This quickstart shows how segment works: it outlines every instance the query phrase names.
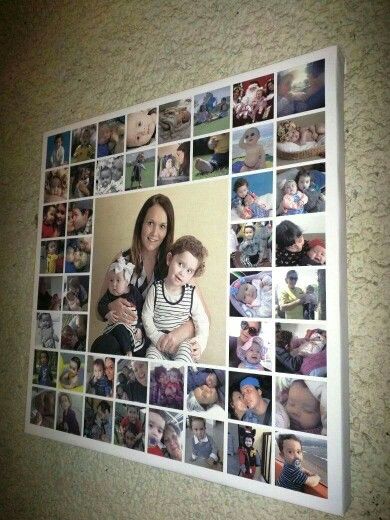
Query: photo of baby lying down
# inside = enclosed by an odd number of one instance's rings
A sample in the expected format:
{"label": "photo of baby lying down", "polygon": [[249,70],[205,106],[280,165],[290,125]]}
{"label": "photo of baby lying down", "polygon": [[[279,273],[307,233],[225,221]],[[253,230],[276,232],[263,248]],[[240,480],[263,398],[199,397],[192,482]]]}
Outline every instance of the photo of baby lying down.
{"label": "photo of baby lying down", "polygon": [[269,271],[252,272],[243,273],[237,272],[231,273],[230,298],[230,316],[257,317],[272,317],[272,273]]}
{"label": "photo of baby lying down", "polygon": [[189,367],[187,377],[187,399],[186,403],[188,412],[193,412],[200,413],[204,416],[212,417],[218,419],[224,419],[225,387],[225,372],[222,370],[216,370],[204,368]]}

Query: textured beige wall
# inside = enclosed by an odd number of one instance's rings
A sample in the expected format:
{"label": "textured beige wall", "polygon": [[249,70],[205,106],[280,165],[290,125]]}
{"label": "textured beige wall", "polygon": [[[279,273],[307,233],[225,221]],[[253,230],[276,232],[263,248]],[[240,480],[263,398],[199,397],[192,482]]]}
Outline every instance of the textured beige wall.
{"label": "textured beige wall", "polygon": [[347,219],[350,344],[352,485],[353,501],[346,518],[388,519],[389,502],[385,492],[389,478],[388,450],[389,434],[383,425],[389,409],[382,394],[388,395],[388,349],[389,283],[388,256],[383,237],[389,226],[388,193],[389,174],[385,164],[385,149],[389,150],[388,111],[389,1],[258,1],[254,0],[88,1],[1,1],[0,103],[1,183],[0,195],[2,304],[1,323],[0,517],[53,519],[96,518],[157,519],[180,518],[212,520],[227,517],[324,519],[330,516],[212,484],[100,454],[23,434],[33,280],[42,134],[49,129],[225,77],[338,43],[347,59],[345,94]]}

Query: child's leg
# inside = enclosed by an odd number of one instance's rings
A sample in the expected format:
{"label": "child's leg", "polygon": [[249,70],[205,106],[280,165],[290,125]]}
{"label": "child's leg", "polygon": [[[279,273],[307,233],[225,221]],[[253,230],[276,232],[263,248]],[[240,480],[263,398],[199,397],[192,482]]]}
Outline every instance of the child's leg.
{"label": "child's leg", "polygon": [[176,353],[173,358],[176,361],[180,360],[190,364],[194,363],[191,355],[192,351],[190,342],[188,341],[184,341],[184,342],[180,344]]}
{"label": "child's leg", "polygon": [[203,159],[197,158],[195,162],[195,168],[201,173],[210,173],[214,170],[213,166],[210,162]]}
{"label": "child's leg", "polygon": [[110,333],[117,341],[120,347],[122,356],[134,351],[135,343],[133,333],[122,324],[118,324],[111,329]]}
{"label": "child's leg", "polygon": [[147,350],[146,354],[146,358],[151,359],[157,359],[161,360],[172,359],[169,355],[161,352],[154,345],[150,345]]}

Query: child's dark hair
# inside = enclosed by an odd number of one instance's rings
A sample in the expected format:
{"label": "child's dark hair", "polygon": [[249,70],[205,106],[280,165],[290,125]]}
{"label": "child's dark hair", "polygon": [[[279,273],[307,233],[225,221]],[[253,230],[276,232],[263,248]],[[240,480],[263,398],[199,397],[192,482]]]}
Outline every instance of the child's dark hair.
{"label": "child's dark hair", "polygon": [[125,374],[121,373],[118,376],[118,383],[121,385],[125,385],[127,381],[127,376],[126,378]]}
{"label": "child's dark hair", "polygon": [[314,292],[314,287],[312,285],[308,285],[306,288],[306,291]]}
{"label": "child's dark hair", "polygon": [[205,428],[206,426],[206,422],[205,418],[201,417],[189,417],[189,424],[191,429],[194,421],[199,421],[203,422]]}
{"label": "child's dark hair", "polygon": [[293,245],[296,239],[302,237],[302,230],[297,225],[290,221],[287,220],[280,223],[276,228],[276,243],[279,249],[284,249]]}
{"label": "child's dark hair", "polygon": [[282,348],[289,347],[293,336],[293,334],[291,331],[283,330],[277,330],[275,336],[275,346],[278,347]]}
{"label": "child's dark hair", "polygon": [[296,435],[292,434],[283,434],[285,435],[280,434],[277,441],[278,446],[281,453],[283,453],[283,447],[284,441],[288,440],[292,440],[298,442],[302,449],[302,443],[301,441]]}
{"label": "child's dark hair", "polygon": [[106,401],[100,401],[99,405],[98,403],[98,408],[100,407],[101,410],[104,414],[106,411],[110,412],[111,410],[110,404]]}
{"label": "child's dark hair", "polygon": [[188,252],[194,256],[198,260],[199,264],[193,276],[199,276],[204,273],[205,267],[205,259],[208,255],[208,251],[198,239],[191,235],[185,235],[180,238],[174,242],[169,251],[172,256],[186,252]]}
{"label": "child's dark hair", "polygon": [[41,359],[43,354],[45,356],[47,361],[49,361],[49,356],[48,352],[44,351],[41,351],[40,353],[40,357]]}
{"label": "child's dark hair", "polygon": [[103,369],[104,372],[104,361],[102,359],[98,358],[99,359],[95,359],[93,363],[94,366],[98,366]]}
{"label": "child's dark hair", "polygon": [[134,435],[137,436],[138,432],[139,434],[138,429],[136,425],[132,423],[129,423],[126,429],[126,433],[128,431]]}
{"label": "child's dark hair", "polygon": [[79,357],[75,356],[71,358],[70,361],[73,361],[77,366],[77,370],[81,369],[80,368],[81,362]]}
{"label": "child's dark hair", "polygon": [[238,190],[238,189],[243,186],[247,186],[249,190],[249,184],[246,178],[244,177],[236,180],[233,186],[233,190],[236,194]]}
{"label": "child's dark hair", "polygon": [[149,410],[149,414],[152,413],[154,413],[160,416],[165,422],[166,423],[168,419],[168,417],[166,413],[163,410],[155,409],[154,408]]}
{"label": "child's dark hair", "polygon": [[311,180],[311,176],[309,171],[305,169],[300,169],[302,170],[299,170],[295,177],[295,181],[298,186],[298,182],[301,177],[309,177]]}
{"label": "child's dark hair", "polygon": [[159,366],[154,369],[154,377],[156,382],[158,382],[158,380],[163,374],[167,374],[167,371],[165,367],[163,366]]}
{"label": "child's dark hair", "polygon": [[174,367],[170,369],[169,372],[170,373],[177,374],[175,375],[179,378],[182,376],[181,372],[178,368]]}
{"label": "child's dark hair", "polygon": [[55,142],[59,139],[63,140],[62,139],[62,134],[56,134],[54,137],[54,142]]}

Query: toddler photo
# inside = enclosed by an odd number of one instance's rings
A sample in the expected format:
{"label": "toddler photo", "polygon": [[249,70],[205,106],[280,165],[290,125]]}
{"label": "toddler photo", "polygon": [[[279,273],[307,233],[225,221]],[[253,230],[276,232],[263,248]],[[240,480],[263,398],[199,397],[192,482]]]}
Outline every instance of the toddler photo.
{"label": "toddler photo", "polygon": [[146,409],[138,407],[134,405],[128,405],[120,403],[116,403],[115,410],[114,439],[114,444],[128,448],[144,452],[145,450],[145,423]]}
{"label": "toddler photo", "polygon": [[83,436],[90,439],[97,440],[108,443],[111,443],[113,426],[113,403],[108,401],[89,397],[85,397],[84,424]]}
{"label": "toddler photo", "polygon": [[193,132],[194,136],[198,136],[228,129],[230,124],[230,87],[225,87],[223,88],[217,89],[200,94],[194,96],[194,128]]}
{"label": "toddler photo", "polygon": [[40,273],[46,274],[62,273],[64,269],[64,240],[48,240],[41,242],[40,269]]}
{"label": "toddler photo", "polygon": [[83,396],[66,393],[61,393],[58,395],[57,408],[57,422],[56,429],[68,433],[75,435],[80,435],[81,433],[82,418],[83,400]]}
{"label": "toddler photo", "polygon": [[231,204],[231,218],[232,222],[243,220],[262,218],[266,218],[272,215],[272,207],[273,177],[272,172],[265,172],[260,174],[254,174],[242,176],[237,176],[232,183]]}
{"label": "toddler photo", "polygon": [[66,132],[60,133],[48,137],[47,142],[46,168],[53,168],[58,167],[69,164],[70,146],[70,131]]}
{"label": "toddler photo", "polygon": [[56,385],[57,372],[58,354],[57,352],[42,350],[35,350],[34,354],[33,377],[33,384],[41,385],[42,386],[55,387]]}
{"label": "toddler photo", "polygon": [[223,467],[223,446],[224,424],[223,422],[196,416],[191,416],[187,418],[186,438],[186,452],[185,461],[191,464],[218,471],[222,471]]}
{"label": "toddler photo", "polygon": [[157,186],[163,186],[169,184],[174,184],[188,181],[190,173],[190,141],[186,142],[182,142],[180,145],[175,144],[164,146],[158,148],[157,165]]}
{"label": "toddler photo", "polygon": [[96,143],[96,125],[91,125],[76,129],[72,131],[72,138],[71,161],[73,163],[82,162],[95,159]]}
{"label": "toddler photo", "polygon": [[226,175],[229,173],[229,133],[224,133],[202,138],[193,141],[193,161],[192,180],[196,180]]}
{"label": "toddler photo", "polygon": [[150,385],[149,404],[183,410],[183,405],[184,391],[183,387],[184,373],[184,368],[173,366],[169,363],[163,364],[156,364],[151,364],[150,377]]}
{"label": "toddler photo", "polygon": [[61,325],[61,317],[60,313],[56,312],[37,312],[37,320],[35,340],[35,347],[42,347],[46,349],[54,349],[59,347],[59,341]]}
{"label": "toddler photo", "polygon": [[244,224],[232,224],[230,234],[231,249],[230,258],[230,265],[232,268],[236,267],[271,267],[272,253],[272,221],[255,222],[249,221]]}
{"label": "toddler photo", "polygon": [[87,365],[87,374],[86,381],[87,379],[86,391],[87,393],[103,397],[113,397],[113,378],[109,377],[104,357],[88,356]]}
{"label": "toddler photo", "polygon": [[41,238],[52,238],[61,237],[65,236],[65,230],[67,211],[67,206],[66,202],[61,204],[51,204],[43,206],[42,217],[42,227]]}
{"label": "toddler photo", "polygon": [[68,239],[66,242],[65,269],[65,273],[89,272],[90,268],[90,261],[92,242],[92,237],[82,237],[84,238],[72,239]]}
{"label": "toddler photo", "polygon": [[155,184],[155,149],[147,149],[140,152],[128,154],[126,155],[125,176],[125,191],[130,190],[153,187]]}
{"label": "toddler photo", "polygon": [[80,165],[71,167],[70,172],[70,183],[69,198],[73,199],[80,198],[89,197],[94,195],[95,162],[91,162]]}
{"label": "toddler photo", "polygon": [[246,127],[233,131],[232,137],[233,141],[232,160],[232,174],[259,170],[267,168],[272,168],[273,162],[273,123],[268,122],[263,124],[254,126]]}

